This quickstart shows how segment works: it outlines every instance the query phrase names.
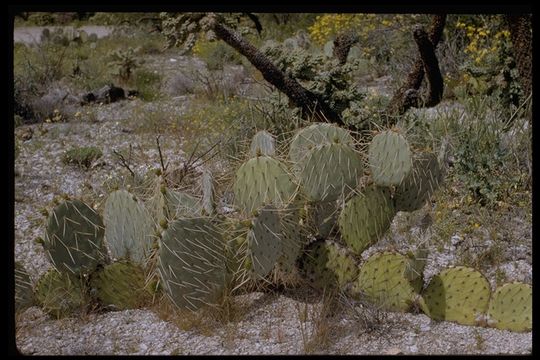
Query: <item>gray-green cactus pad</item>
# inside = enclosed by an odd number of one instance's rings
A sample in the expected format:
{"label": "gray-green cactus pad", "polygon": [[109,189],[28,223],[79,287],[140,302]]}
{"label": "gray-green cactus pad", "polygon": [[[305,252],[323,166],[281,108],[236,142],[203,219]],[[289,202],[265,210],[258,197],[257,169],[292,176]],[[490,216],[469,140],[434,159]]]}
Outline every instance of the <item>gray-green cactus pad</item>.
{"label": "gray-green cactus pad", "polygon": [[280,269],[288,273],[294,272],[296,265],[296,261],[300,253],[305,241],[305,232],[300,223],[300,217],[299,210],[294,207],[298,206],[293,203],[290,207],[279,212],[281,222],[282,236],[281,243],[282,241],[282,249],[281,254],[277,261]]}
{"label": "gray-green cactus pad", "polygon": [[82,311],[88,302],[88,298],[84,286],[84,280],[70,273],[60,272],[53,268],[51,269],[41,277],[36,285],[35,295],[38,301],[44,311],[56,318],[61,318]]}
{"label": "gray-green cactus pad", "polygon": [[408,175],[412,169],[412,154],[408,143],[402,135],[390,130],[379,133],[373,137],[368,149],[369,163],[373,179],[377,185],[384,186],[398,186]]}
{"label": "gray-green cactus pad", "polygon": [[150,294],[145,288],[145,278],[143,270],[140,266],[126,262],[117,262],[106,266],[92,275],[91,282],[92,289],[94,289],[98,298],[103,305],[113,307],[120,310],[137,308],[144,304],[149,298]]}
{"label": "gray-green cactus pad", "polygon": [[414,211],[420,209],[436,190],[442,181],[443,172],[436,155],[432,153],[423,153],[415,157],[412,170],[399,186],[397,186],[394,196],[396,211]]}
{"label": "gray-green cactus pad", "polygon": [[389,228],[395,212],[389,189],[375,186],[368,186],[362,193],[355,196],[346,203],[339,217],[339,225],[341,233],[346,243],[356,254],[360,254],[368,247],[378,241]]}
{"label": "gray-green cactus pad", "polygon": [[249,261],[251,265],[250,269],[255,276],[264,277],[270,273],[280,257],[282,253],[283,242],[282,237],[282,229],[280,217],[277,210],[271,206],[266,206],[259,210],[257,215],[252,221],[252,226],[247,235],[247,240]]}
{"label": "gray-green cactus pad", "polygon": [[492,296],[490,301],[488,313],[488,325],[501,329],[519,332],[523,332],[532,330],[532,288],[530,285],[521,283],[512,283],[504,285],[496,290]]}
{"label": "gray-green cactus pad", "polygon": [[319,145],[323,144],[338,143],[352,146],[354,143],[354,138],[350,135],[348,131],[333,124],[325,123],[316,123],[301,129],[296,133],[291,142],[289,150],[289,158],[292,163],[296,165],[304,161],[307,154],[310,150]]}
{"label": "gray-green cactus pad", "polygon": [[299,174],[300,183],[304,192],[311,201],[331,201],[336,200],[342,195],[346,195],[357,186],[358,180],[363,174],[363,164],[359,153],[358,153],[348,145],[332,143],[317,146],[310,150],[304,159],[300,164],[301,170]]}
{"label": "gray-green cactus pad", "polygon": [[71,200],[63,202],[59,205],[50,213],[47,224],[43,246],[48,256],[56,268],[61,271],[66,271],[77,274],[90,272],[100,263],[104,261],[105,253],[103,244],[104,230],[104,226],[100,215],[87,205],[79,200]]}
{"label": "gray-green cactus pad", "polygon": [[306,222],[309,229],[316,238],[323,239],[328,237],[332,231],[337,225],[338,214],[339,215],[337,201],[330,201],[328,202],[318,202],[308,205]]}
{"label": "gray-green cactus pad", "polygon": [[254,157],[262,155],[269,156],[274,156],[276,152],[275,145],[275,140],[273,136],[267,131],[261,130],[253,136],[250,148],[250,156]]}
{"label": "gray-green cactus pad", "polygon": [[407,258],[400,254],[392,252],[383,252],[371,256],[361,267],[357,282],[355,283],[354,292],[365,296],[372,302],[386,309],[396,311],[408,311],[413,304],[418,293],[422,286],[422,280],[418,278],[411,283],[405,276],[405,271],[407,263]]}
{"label": "gray-green cactus pad", "polygon": [[422,306],[422,310],[433,319],[438,320],[454,321],[466,325],[475,325],[480,317],[487,312],[491,292],[489,283],[485,277],[475,269],[461,266],[446,269],[433,277],[422,295],[425,305]]}
{"label": "gray-green cactus pad", "polygon": [[246,213],[250,215],[254,211],[267,204],[271,204],[277,207],[285,207],[292,199],[296,192],[296,186],[283,165],[278,160],[265,156],[260,156],[251,159],[246,162],[238,169],[233,187],[235,198],[235,204]]}
{"label": "gray-green cactus pad", "polygon": [[106,241],[113,257],[117,259],[127,259],[139,264],[143,264],[150,254],[155,226],[150,215],[142,203],[134,199],[133,195],[124,190],[119,190],[110,194],[105,204],[104,215]]}
{"label": "gray-green cactus pad", "polygon": [[164,232],[160,246],[159,261],[159,270],[164,288],[171,301],[179,308],[186,308],[194,311],[204,305],[214,304],[219,300],[225,284],[226,270],[225,248],[223,239],[218,227],[208,218],[194,218],[190,219],[179,219],[170,223],[168,227]]}
{"label": "gray-green cactus pad", "polygon": [[15,308],[16,312],[21,311],[33,305],[35,301],[35,298],[31,281],[29,276],[25,268],[19,263],[15,261],[15,268],[14,272],[15,278]]}

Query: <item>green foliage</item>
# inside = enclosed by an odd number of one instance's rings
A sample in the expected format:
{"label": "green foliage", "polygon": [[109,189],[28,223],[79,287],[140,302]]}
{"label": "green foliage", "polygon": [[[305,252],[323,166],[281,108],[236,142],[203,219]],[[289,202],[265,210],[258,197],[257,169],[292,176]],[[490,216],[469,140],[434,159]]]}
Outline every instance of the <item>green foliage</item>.
{"label": "green foliage", "polygon": [[118,78],[122,82],[126,82],[130,80],[133,73],[136,68],[140,67],[143,63],[142,59],[138,58],[138,53],[141,48],[133,48],[131,47],[125,50],[118,49],[110,53],[109,58],[110,59],[108,64],[112,69],[112,74]]}
{"label": "green foliage", "polygon": [[160,90],[162,83],[162,77],[160,74],[144,69],[138,69],[134,71],[134,80],[133,80],[135,89],[137,89],[140,98],[145,101],[153,101],[159,98],[160,94]]}
{"label": "green foliage", "polygon": [[82,168],[89,169],[95,160],[99,159],[103,154],[99,148],[91,146],[92,147],[76,147],[69,150],[65,152],[62,158],[62,162],[65,164],[73,164],[78,166]]}

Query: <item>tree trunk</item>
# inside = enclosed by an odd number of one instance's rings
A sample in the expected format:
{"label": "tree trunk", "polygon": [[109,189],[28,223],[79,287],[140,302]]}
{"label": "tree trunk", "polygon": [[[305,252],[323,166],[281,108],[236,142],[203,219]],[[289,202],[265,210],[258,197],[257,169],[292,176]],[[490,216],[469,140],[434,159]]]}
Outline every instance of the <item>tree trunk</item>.
{"label": "tree trunk", "polygon": [[346,63],[347,59],[350,49],[353,45],[359,41],[359,37],[351,32],[345,32],[347,33],[342,33],[338,35],[334,41],[333,56],[337,58],[340,65],[344,65]]}
{"label": "tree trunk", "polygon": [[[392,115],[399,115],[403,114],[412,106],[416,106],[415,102],[413,98],[417,99],[417,96],[411,94],[415,94],[420,87],[424,76],[424,63],[422,60],[421,56],[418,56],[415,61],[412,68],[407,77],[405,82],[394,94],[388,106],[387,111]],[[441,39],[446,20],[446,14],[441,14],[439,15],[433,15],[430,27],[427,36],[433,47],[434,50]]]}
{"label": "tree trunk", "polygon": [[219,22],[215,22],[212,26],[213,30],[217,36],[235,49],[249,60],[251,64],[261,72],[265,80],[272,84],[280,91],[287,95],[294,105],[302,108],[302,117],[309,120],[326,121],[344,125],[343,121],[339,115],[319,98],[317,95],[306,89],[295,80],[287,76],[272,63],[268,58],[252,45],[240,36]]}
{"label": "tree trunk", "polygon": [[508,15],[506,17],[508,22],[513,49],[514,57],[516,61],[519,74],[519,80],[526,98],[532,91],[532,25],[531,18],[528,14],[524,16]]}
{"label": "tree trunk", "polygon": [[422,105],[426,107],[432,107],[439,103],[442,99],[444,86],[443,85],[443,79],[439,67],[437,58],[435,52],[435,47],[428,38],[428,35],[422,27],[416,27],[413,33],[414,37],[417,44],[424,70],[427,76],[428,86],[428,93]]}

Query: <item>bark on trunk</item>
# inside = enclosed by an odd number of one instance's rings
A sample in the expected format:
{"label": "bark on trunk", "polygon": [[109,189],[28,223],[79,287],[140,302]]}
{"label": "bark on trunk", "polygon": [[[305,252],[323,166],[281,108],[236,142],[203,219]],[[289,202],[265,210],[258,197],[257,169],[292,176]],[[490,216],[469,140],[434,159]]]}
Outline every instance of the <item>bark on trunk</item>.
{"label": "bark on trunk", "polygon": [[513,49],[514,57],[516,61],[519,74],[519,80],[524,92],[525,98],[532,92],[532,26],[531,17],[528,15],[523,16],[511,15],[506,16],[508,22]]}
{"label": "bark on trunk", "polygon": [[346,63],[349,51],[352,46],[359,41],[358,36],[351,32],[347,32],[338,35],[334,41],[333,56],[339,60],[339,65],[343,65]]}
{"label": "bark on trunk", "polygon": [[320,121],[327,121],[339,124],[344,125],[343,121],[339,115],[313,93],[306,89],[295,80],[287,76],[280,70],[262,53],[239,35],[222,24],[215,22],[212,27],[216,35],[243,55],[249,60],[251,64],[261,72],[265,80],[272,84],[280,91],[287,95],[294,105],[302,108],[302,116],[306,119]]}
{"label": "bark on trunk", "polygon": [[422,27],[416,27],[413,33],[415,41],[416,41],[421,58],[424,70],[427,76],[428,86],[429,91],[422,105],[426,107],[430,107],[434,106],[440,102],[442,98],[444,86],[443,85],[443,79],[439,67],[437,58],[435,52],[435,47],[428,38],[428,35]]}
{"label": "bark on trunk", "polygon": [[[424,63],[420,55],[418,56],[415,61],[412,68],[407,77],[404,84],[395,92],[386,111],[392,115],[400,115],[406,112],[411,106],[416,106],[417,92],[421,85],[424,75]],[[433,15],[433,16],[427,36],[433,47],[434,50],[441,39],[446,20],[446,14]]]}

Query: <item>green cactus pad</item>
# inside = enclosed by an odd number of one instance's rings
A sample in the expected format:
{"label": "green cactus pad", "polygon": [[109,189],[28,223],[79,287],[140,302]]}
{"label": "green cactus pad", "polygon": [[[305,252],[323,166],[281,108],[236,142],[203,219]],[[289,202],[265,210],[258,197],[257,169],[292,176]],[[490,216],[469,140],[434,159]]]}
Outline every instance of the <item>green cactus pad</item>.
{"label": "green cactus pad", "polygon": [[182,217],[195,217],[200,216],[202,209],[202,202],[199,198],[184,192],[179,191],[175,191],[167,188],[165,192],[164,197],[165,202],[167,211],[167,219],[176,219]]}
{"label": "green cactus pad", "polygon": [[415,157],[412,170],[399,186],[397,186],[394,196],[396,211],[414,211],[420,209],[434,192],[442,181],[442,176],[443,172],[436,155],[432,153],[423,153]]}
{"label": "green cactus pad", "polygon": [[282,237],[281,241],[282,245],[282,249],[281,254],[277,261],[280,269],[287,273],[291,273],[295,271],[296,265],[296,261],[304,244],[305,234],[304,230],[300,223],[300,215],[298,210],[293,207],[297,206],[293,204],[290,207],[279,212],[282,232]]}
{"label": "green cactus pad", "polygon": [[150,294],[145,288],[145,278],[143,270],[137,265],[132,264],[128,262],[117,262],[106,266],[92,275],[91,280],[91,286],[96,292],[97,297],[103,305],[113,307],[120,310],[137,308],[144,304],[149,298]]}
{"label": "green cactus pad", "polygon": [[374,136],[369,146],[368,154],[369,156],[369,163],[373,179],[377,185],[386,186],[399,185],[408,175],[412,169],[412,154],[408,143],[402,135],[392,131],[385,131]]}
{"label": "green cactus pad", "polygon": [[358,276],[359,269],[356,261],[347,249],[334,242],[326,241],[326,245],[328,257],[326,267],[332,271],[333,271],[336,276],[338,285],[342,287],[347,284],[353,282]]}
{"label": "green cactus pad", "polygon": [[353,292],[366,296],[369,301],[391,311],[408,311],[414,303],[416,297],[422,286],[421,278],[411,282],[404,275],[407,263],[407,258],[400,254],[392,252],[383,252],[371,256],[361,267],[357,282],[354,285]]}
{"label": "green cactus pad", "polygon": [[275,145],[275,140],[271,134],[265,130],[261,130],[253,136],[250,148],[250,156],[253,157],[264,155],[267,156],[274,156],[276,152]]}
{"label": "green cactus pad", "polygon": [[248,255],[252,276],[264,277],[270,273],[282,253],[282,230],[280,217],[276,209],[271,206],[266,206],[259,210],[257,215],[252,221],[252,226],[247,235]]}
{"label": "green cactus pad", "polygon": [[90,272],[99,264],[104,262],[105,250],[103,245],[104,227],[101,217],[90,207],[84,203],[78,200],[70,200],[62,203],[55,208],[50,214],[48,218],[43,246],[48,256],[56,268],[61,271],[65,271],[77,274]]}
{"label": "green cactus pad", "polygon": [[235,198],[235,204],[246,213],[249,214],[261,207],[267,204],[271,204],[281,208],[286,206],[292,199],[296,192],[296,186],[282,164],[278,160],[265,156],[260,156],[251,159],[246,162],[238,169],[233,187]]}
{"label": "green cactus pad", "polygon": [[338,199],[341,195],[345,195],[357,186],[358,180],[363,173],[363,164],[360,155],[348,145],[332,143],[320,145],[315,147],[309,151],[304,159],[300,164],[301,170],[299,174],[299,179],[304,192],[311,201],[332,201]]}
{"label": "green cactus pad", "polygon": [[226,270],[225,248],[223,239],[218,227],[208,218],[194,218],[190,219],[179,219],[170,223],[168,227],[164,232],[161,240],[159,256],[159,270],[164,288],[171,301],[179,308],[186,308],[194,311],[204,305],[214,304],[219,300],[225,284]]}
{"label": "green cactus pad", "polygon": [[391,198],[389,189],[373,186],[368,186],[362,193],[355,196],[346,203],[340,215],[338,220],[341,233],[346,243],[357,254],[361,254],[368,247],[378,241],[389,228],[392,220],[395,214],[395,210]]}
{"label": "green cactus pad", "polygon": [[488,325],[500,329],[521,332],[532,331],[532,288],[530,285],[521,283],[511,283],[504,285],[496,290],[492,296],[490,301],[488,313]]}
{"label": "green cactus pad", "polygon": [[117,259],[125,259],[130,260],[138,264],[143,264],[150,254],[155,226],[148,212],[143,204],[134,199],[133,195],[125,190],[117,190],[109,195],[106,201],[104,212],[105,234],[106,241],[113,257]]}
{"label": "green cactus pad", "polygon": [[490,297],[490,285],[486,278],[479,272],[472,268],[460,266],[443,270],[432,278],[429,284],[422,294],[425,304],[422,309],[431,319],[440,320],[453,321],[465,325],[475,325],[479,316],[483,314],[487,311]]}
{"label": "green cactus pad", "polygon": [[17,313],[33,305],[35,301],[35,298],[31,281],[29,276],[24,267],[19,263],[15,261],[15,269],[14,273],[15,277],[15,309]]}
{"label": "green cactus pad", "polygon": [[336,274],[327,267],[329,260],[329,250],[324,240],[318,240],[308,245],[299,260],[299,266],[300,272],[309,285],[317,289],[333,288],[337,286],[338,282]]}
{"label": "green cactus pad", "polygon": [[289,159],[294,164],[299,164],[304,161],[309,151],[320,144],[338,143],[352,146],[354,143],[354,138],[350,135],[348,131],[333,124],[325,123],[315,123],[298,131],[292,139],[289,150]]}
{"label": "green cactus pad", "polygon": [[44,311],[56,318],[61,318],[82,311],[88,302],[88,298],[84,286],[84,280],[70,273],[60,272],[53,268],[43,275],[37,283],[35,292],[38,302]]}

